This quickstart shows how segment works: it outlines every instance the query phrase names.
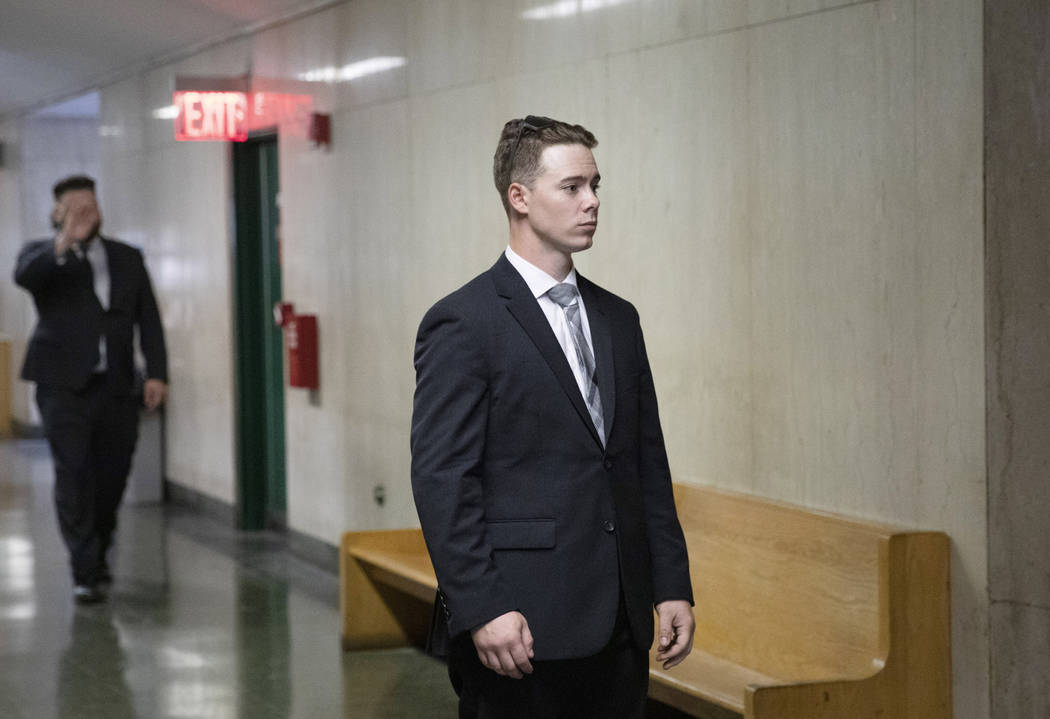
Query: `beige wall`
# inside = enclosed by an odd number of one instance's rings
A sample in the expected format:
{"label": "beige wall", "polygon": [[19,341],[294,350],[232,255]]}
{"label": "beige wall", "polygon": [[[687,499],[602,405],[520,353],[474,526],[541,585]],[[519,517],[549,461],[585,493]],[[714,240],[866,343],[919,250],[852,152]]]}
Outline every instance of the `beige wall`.
{"label": "beige wall", "polygon": [[166,412],[166,475],[174,481],[228,503],[235,502],[235,471],[231,273],[232,222],[229,148],[222,143],[175,143],[171,121],[154,118],[153,110],[170,105],[175,75],[239,75],[245,72],[250,42],[231,42],[178,64],[125,80],[102,90],[101,123],[106,130],[103,136],[101,186],[105,188],[106,228],[124,240],[143,246],[161,309],[169,351],[170,398]]}
{"label": "beige wall", "polygon": [[[988,611],[985,514],[982,205],[981,6],[980,0],[625,1],[557,20],[522,17],[539,0],[355,0],[103,89],[103,124],[121,129],[106,136],[102,156],[108,228],[146,246],[173,351],[167,470],[173,480],[225,501],[234,499],[228,150],[220,144],[174,144],[170,122],[152,119],[150,111],[169,103],[176,73],[283,77],[379,55],[406,57],[405,67],[315,91],[318,107],[334,115],[331,152],[284,135],[280,147],[285,297],[320,319],[322,391],[316,404],[301,390],[287,391],[288,515],[292,528],[333,544],[342,530],[415,525],[408,479],[413,340],[416,324],[429,303],[489,266],[506,243],[505,221],[488,173],[501,122],[528,112],[583,122],[598,135],[603,204],[596,247],[578,260],[583,273],[638,304],[647,334],[673,469],[679,481],[733,488],[831,510],[948,532],[953,539],[956,717],[988,717]],[[372,487],[381,481],[388,489],[385,507],[372,503]]]}
{"label": "beige wall", "polygon": [[0,267],[4,273],[0,277],[0,331],[11,343],[11,360],[9,364],[9,377],[0,380],[9,383],[11,398],[11,415],[16,420],[25,421],[28,417],[28,390],[17,378],[29,328],[27,317],[29,310],[29,297],[9,280],[22,238],[20,207],[21,203],[20,140],[17,121],[13,118],[0,121],[0,141],[3,145],[3,165],[0,169]]}
{"label": "beige wall", "polygon": [[18,253],[24,241],[48,236],[51,231],[49,219],[53,204],[52,187],[57,179],[76,173],[98,174],[99,148],[97,123],[93,118],[76,117],[29,116],[24,118],[9,118],[0,124],[0,142],[4,142],[4,167],[0,169],[0,267],[4,268],[0,288],[0,332],[9,334],[12,341],[12,418],[25,426],[40,424],[31,386],[18,380],[26,342],[37,317],[30,295],[13,283],[11,278]]}

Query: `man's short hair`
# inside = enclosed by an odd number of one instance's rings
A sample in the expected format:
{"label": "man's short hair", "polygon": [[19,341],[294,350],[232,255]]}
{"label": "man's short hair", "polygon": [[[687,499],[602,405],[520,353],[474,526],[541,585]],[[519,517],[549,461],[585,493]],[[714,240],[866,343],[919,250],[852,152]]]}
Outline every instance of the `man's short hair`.
{"label": "man's short hair", "polygon": [[96,183],[90,176],[84,175],[74,175],[65,178],[56,183],[53,188],[53,193],[55,200],[59,200],[63,194],[70,191],[79,190],[89,190],[94,192]]}
{"label": "man's short hair", "polygon": [[545,117],[531,116],[510,120],[504,125],[494,157],[493,170],[495,185],[508,216],[510,215],[510,205],[507,195],[509,187],[514,181],[530,188],[541,173],[540,157],[547,146],[565,144],[579,144],[591,149],[599,144],[593,134],[580,125],[573,125]]}

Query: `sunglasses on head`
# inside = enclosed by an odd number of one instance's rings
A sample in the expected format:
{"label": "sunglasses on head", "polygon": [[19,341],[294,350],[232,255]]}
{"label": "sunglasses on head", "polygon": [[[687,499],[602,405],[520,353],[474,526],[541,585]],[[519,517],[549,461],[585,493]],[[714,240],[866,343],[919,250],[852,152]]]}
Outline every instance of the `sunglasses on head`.
{"label": "sunglasses on head", "polygon": [[522,137],[526,130],[538,133],[544,129],[554,125],[555,121],[549,118],[529,115],[524,118],[519,126],[513,148],[509,156],[512,165]]}

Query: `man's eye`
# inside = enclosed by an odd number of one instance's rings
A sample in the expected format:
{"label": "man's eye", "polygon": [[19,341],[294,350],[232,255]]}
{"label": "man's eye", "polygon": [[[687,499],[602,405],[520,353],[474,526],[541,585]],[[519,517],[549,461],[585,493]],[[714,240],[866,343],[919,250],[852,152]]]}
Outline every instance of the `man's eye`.
{"label": "man's eye", "polygon": [[577,188],[577,185],[573,184],[565,186],[565,189],[571,192],[575,192]]}
{"label": "man's eye", "polygon": [[600,185],[596,184],[592,187],[592,192],[597,193],[599,189]]}

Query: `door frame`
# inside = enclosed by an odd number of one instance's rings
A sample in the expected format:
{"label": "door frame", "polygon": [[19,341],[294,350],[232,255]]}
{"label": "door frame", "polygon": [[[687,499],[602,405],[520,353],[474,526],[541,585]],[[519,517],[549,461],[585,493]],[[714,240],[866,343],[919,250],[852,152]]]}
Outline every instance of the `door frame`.
{"label": "door frame", "polygon": [[277,162],[277,136],[273,131],[251,136],[247,141],[232,145],[234,240],[232,257],[235,378],[236,458],[237,471],[235,521],[239,529],[254,530],[270,528],[284,529],[286,522],[286,489],[285,410],[282,330],[274,323],[272,306],[281,299],[281,269],[277,234],[278,212],[276,198],[279,181]]}

